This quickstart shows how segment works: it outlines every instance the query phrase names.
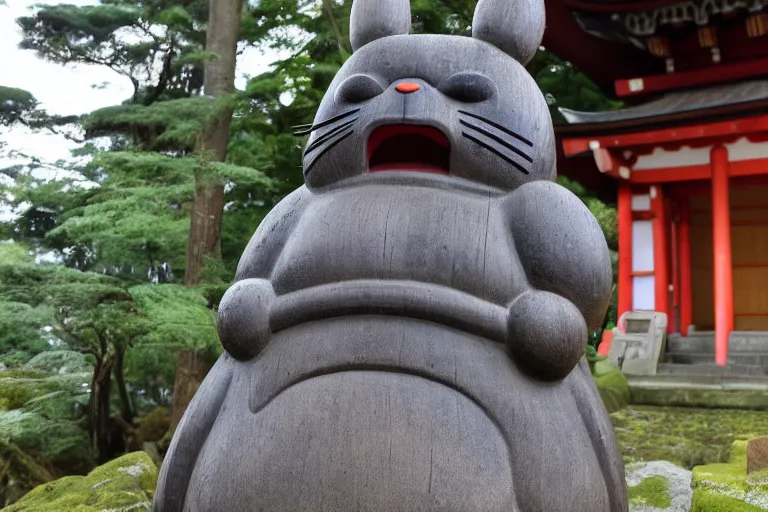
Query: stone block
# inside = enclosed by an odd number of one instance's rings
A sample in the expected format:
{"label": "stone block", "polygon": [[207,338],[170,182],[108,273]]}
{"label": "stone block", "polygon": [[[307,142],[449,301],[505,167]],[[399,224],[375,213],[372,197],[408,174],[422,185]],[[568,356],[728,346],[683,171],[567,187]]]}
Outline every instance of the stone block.
{"label": "stone block", "polygon": [[747,473],[749,474],[768,469],[768,437],[761,437],[750,440],[747,446]]}
{"label": "stone block", "polygon": [[657,375],[657,366],[664,354],[666,341],[667,316],[663,313],[641,311],[637,312],[628,312],[623,315],[620,321],[626,328],[626,332],[616,334],[608,357],[619,365],[624,373],[628,375],[645,376]]}

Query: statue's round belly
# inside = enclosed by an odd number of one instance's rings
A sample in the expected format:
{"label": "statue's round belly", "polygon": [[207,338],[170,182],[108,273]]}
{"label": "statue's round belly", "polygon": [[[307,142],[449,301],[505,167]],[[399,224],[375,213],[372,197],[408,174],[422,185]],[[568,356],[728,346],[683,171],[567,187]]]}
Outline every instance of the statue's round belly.
{"label": "statue's round belly", "polygon": [[337,511],[516,511],[508,445],[496,425],[474,401],[447,385],[418,376],[381,371],[344,371],[312,377],[288,387],[255,413],[230,394],[196,464],[189,487],[185,509],[189,511],[281,511],[302,512]]}

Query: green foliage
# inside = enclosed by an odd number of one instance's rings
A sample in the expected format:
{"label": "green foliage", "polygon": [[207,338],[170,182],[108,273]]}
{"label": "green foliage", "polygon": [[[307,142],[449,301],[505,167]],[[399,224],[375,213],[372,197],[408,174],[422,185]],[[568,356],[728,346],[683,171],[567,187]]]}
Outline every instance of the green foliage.
{"label": "green foliage", "polygon": [[[103,2],[98,5],[75,6],[66,4],[42,6],[34,15],[18,19],[24,37],[20,47],[33,50],[44,59],[60,63],[82,63],[103,65],[130,79],[134,86],[133,101],[150,104],[159,99],[191,96],[202,89],[202,70],[200,65],[178,57],[191,52],[201,52],[205,39],[204,24],[207,14],[207,1],[193,0],[184,2],[185,9],[173,0],[154,0],[150,2],[121,0]],[[154,71],[158,63],[163,64],[159,77]]]}
{"label": "green foliage", "polygon": [[602,230],[610,249],[614,250],[618,250],[618,225],[617,210],[615,206],[606,204],[595,196],[593,192],[588,190],[581,184],[574,180],[564,176],[557,176],[557,183],[566,188],[582,200],[597,220]]}
{"label": "green foliage", "polygon": [[147,414],[137,420],[137,429],[136,433],[139,439],[145,442],[156,442],[161,440],[168,431],[170,424],[170,413],[168,409],[164,407],[157,407]]}
{"label": "green foliage", "polygon": [[218,337],[216,332],[214,312],[207,307],[208,302],[203,295],[204,289],[197,287],[186,287],[178,285],[141,285],[128,289],[131,295],[154,327],[139,338],[138,343],[146,346],[161,345],[175,351],[182,347],[205,351],[218,345]]}
{"label": "green foliage", "polygon": [[0,86],[0,126],[8,126],[22,119],[24,115],[30,112],[36,108],[38,103],[34,96],[27,91],[21,89],[8,87]]}
{"label": "green foliage", "polygon": [[535,79],[550,106],[550,111],[555,123],[565,122],[564,118],[557,108],[561,107],[584,111],[597,111],[618,109],[624,106],[621,102],[608,98],[591,79],[576,69],[570,62],[564,61],[546,50],[539,50],[528,66],[529,71]]}
{"label": "green foliage", "polygon": [[125,365],[126,379],[134,389],[144,390],[145,394],[135,399],[142,408],[150,409],[159,405],[167,405],[169,397],[165,393],[173,386],[176,369],[176,355],[180,349],[193,348],[212,361],[221,352],[216,330],[214,313],[208,306],[209,302],[204,296],[205,288],[165,284],[167,285],[142,285],[133,287],[128,290],[136,303],[142,310],[151,328],[136,339],[131,350],[126,354]]}
{"label": "green foliage", "polygon": [[27,264],[17,265],[0,263],[0,300],[12,302],[22,302],[35,306],[43,303],[49,297],[51,292],[61,290],[62,285],[101,285],[107,287],[114,287],[119,286],[119,280],[112,277],[99,274],[82,272],[51,264]]}
{"label": "green foliage", "polygon": [[133,136],[132,143],[141,149],[177,149],[192,150],[198,135],[202,129],[215,120],[217,116],[223,109],[231,106],[232,102],[231,98],[225,98],[214,101],[206,97],[191,97],[157,102],[147,106],[137,103],[131,103],[99,109],[85,118],[83,124],[87,136],[92,137],[117,135],[129,133]]}
{"label": "green foliage", "polygon": [[10,411],[0,411],[0,439],[14,444],[29,454],[34,454],[38,460],[50,461],[53,465],[73,471],[81,470],[90,466],[92,462],[91,452],[88,448],[88,436],[86,432],[73,422],[47,419],[39,414],[17,410]]}
{"label": "green foliage", "polygon": [[5,242],[0,242],[0,262],[6,265],[17,264],[33,263],[33,259],[28,248],[24,245],[19,243]]}
{"label": "green foliage", "polygon": [[28,370],[37,370],[49,373],[61,374],[76,373],[88,373],[93,370],[93,366],[82,353],[70,350],[54,350],[40,353],[25,364],[24,368]]}
{"label": "green foliage", "polygon": [[[0,495],[15,500],[20,493],[43,481],[50,479],[49,471],[59,474],[84,471],[91,467],[93,460],[86,431],[80,426],[79,421],[84,414],[88,400],[88,383],[91,377],[89,373],[53,374],[42,372],[38,369],[26,369],[22,371],[8,371],[0,373],[0,460],[6,459],[6,469],[12,473],[11,481],[16,481],[17,485],[4,490],[0,487]],[[46,468],[42,477],[37,460]],[[26,456],[22,457],[16,451],[22,451]]]}
{"label": "green foliage", "polygon": [[44,305],[34,306],[20,302],[0,300],[0,355],[7,365],[10,360],[17,364],[23,363],[33,355],[47,349],[50,337],[43,329],[53,324],[54,318],[52,309]]}

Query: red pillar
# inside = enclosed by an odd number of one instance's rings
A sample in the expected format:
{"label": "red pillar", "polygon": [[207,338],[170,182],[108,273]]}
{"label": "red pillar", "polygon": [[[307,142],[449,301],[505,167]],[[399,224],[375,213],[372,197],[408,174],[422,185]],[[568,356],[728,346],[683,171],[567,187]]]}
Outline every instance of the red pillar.
{"label": "red pillar", "polygon": [[712,194],[714,265],[715,341],[715,361],[717,365],[723,366],[727,363],[728,341],[729,335],[733,328],[733,296],[729,193],[729,172],[728,151],[722,146],[715,146],[711,151],[710,155],[712,172]]}
{"label": "red pillar", "polygon": [[679,219],[676,211],[672,211],[671,234],[670,238],[671,256],[672,283],[673,289],[673,301],[670,310],[671,315],[668,321],[668,334],[680,331],[680,327],[678,324],[678,313],[680,305],[680,269],[679,246]]}
{"label": "red pillar", "polygon": [[672,317],[669,310],[669,269],[668,240],[667,234],[668,230],[666,207],[662,187],[658,185],[652,187],[655,189],[655,197],[651,197],[651,208],[654,215],[653,230],[654,267],[655,287],[655,311],[664,313],[668,315],[668,319]]}
{"label": "red pillar", "polygon": [[683,336],[687,336],[689,327],[693,324],[693,302],[690,239],[690,212],[687,198],[686,197],[680,207],[679,213],[678,240],[680,275],[680,331]]}
{"label": "red pillar", "polygon": [[618,301],[617,322],[623,313],[632,310],[632,195],[629,182],[622,181],[619,185],[617,206],[618,224],[618,281],[617,285]]}

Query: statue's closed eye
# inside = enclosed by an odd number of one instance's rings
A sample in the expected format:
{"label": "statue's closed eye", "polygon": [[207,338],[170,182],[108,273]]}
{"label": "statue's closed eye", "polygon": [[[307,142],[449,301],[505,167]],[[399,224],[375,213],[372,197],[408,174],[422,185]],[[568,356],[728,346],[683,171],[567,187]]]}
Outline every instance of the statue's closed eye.
{"label": "statue's closed eye", "polygon": [[336,98],[337,102],[352,103],[359,103],[370,99],[384,92],[384,87],[375,79],[369,75],[365,74],[355,74],[344,80],[339,86],[336,92]]}
{"label": "statue's closed eye", "polygon": [[488,100],[494,95],[496,88],[492,81],[486,77],[477,73],[465,72],[461,72],[453,75],[442,82],[438,88],[445,95],[455,100],[466,103],[476,103]]}

